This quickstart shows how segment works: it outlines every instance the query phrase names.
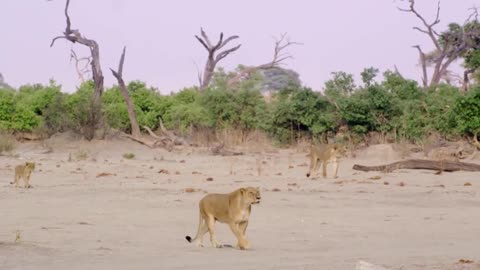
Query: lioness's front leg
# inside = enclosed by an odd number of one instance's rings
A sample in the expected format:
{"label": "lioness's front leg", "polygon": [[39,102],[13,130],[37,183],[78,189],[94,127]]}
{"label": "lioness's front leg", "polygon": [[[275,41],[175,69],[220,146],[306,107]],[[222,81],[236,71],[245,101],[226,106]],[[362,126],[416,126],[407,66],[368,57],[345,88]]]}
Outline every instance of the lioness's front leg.
{"label": "lioness's front leg", "polygon": [[15,184],[15,188],[18,188],[19,186],[20,180],[20,176],[19,175],[15,175],[15,182],[14,180]]}
{"label": "lioness's front leg", "polygon": [[248,221],[244,221],[246,222],[239,223],[239,226],[238,224],[241,233],[242,233],[244,238],[246,238],[246,230],[248,225]]}
{"label": "lioness's front leg", "polygon": [[334,178],[338,178],[337,174],[339,166],[339,163],[337,159],[335,158],[332,162],[334,173]]}
{"label": "lioness's front leg", "polygon": [[248,240],[246,240],[246,239],[242,233],[240,228],[238,224],[231,222],[233,223],[229,223],[229,225],[232,231],[237,238],[238,242],[236,246],[240,249],[242,249],[243,250],[248,248],[249,246]]}
{"label": "lioness's front leg", "polygon": [[24,188],[29,188],[31,187],[29,183],[30,179],[30,174],[27,174],[24,178]]}

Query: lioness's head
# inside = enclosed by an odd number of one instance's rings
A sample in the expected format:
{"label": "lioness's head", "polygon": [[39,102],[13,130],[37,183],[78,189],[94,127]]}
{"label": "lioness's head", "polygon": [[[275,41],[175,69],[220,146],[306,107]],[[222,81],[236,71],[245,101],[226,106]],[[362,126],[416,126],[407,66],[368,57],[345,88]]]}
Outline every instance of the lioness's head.
{"label": "lioness's head", "polygon": [[34,170],[35,168],[35,162],[26,162],[25,165],[25,167],[31,169],[29,170]]}
{"label": "lioness's head", "polygon": [[345,156],[347,152],[347,149],[346,145],[340,144],[334,144],[332,148],[333,152],[332,154],[338,157],[343,157]]}
{"label": "lioness's head", "polygon": [[244,198],[248,204],[256,204],[260,203],[261,197],[260,193],[260,189],[259,187],[253,188],[255,187],[248,187],[246,188],[241,188],[240,191]]}

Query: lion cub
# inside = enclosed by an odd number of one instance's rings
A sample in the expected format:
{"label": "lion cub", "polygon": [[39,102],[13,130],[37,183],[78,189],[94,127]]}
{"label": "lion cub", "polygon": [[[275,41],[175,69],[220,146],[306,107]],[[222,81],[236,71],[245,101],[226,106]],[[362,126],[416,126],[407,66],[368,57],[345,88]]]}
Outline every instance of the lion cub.
{"label": "lion cub", "polygon": [[23,178],[25,188],[30,188],[31,186],[29,183],[31,174],[32,172],[35,168],[35,163],[33,162],[26,162],[25,164],[21,165],[17,165],[15,168],[15,178],[14,182],[11,182],[11,184],[15,183],[15,188],[19,187],[20,178]]}
{"label": "lion cub", "polygon": [[224,247],[216,241],[214,230],[214,225],[216,221],[228,224],[238,241],[236,247],[243,250],[249,248],[249,243],[245,235],[246,229],[248,225],[251,209],[251,205],[260,203],[261,198],[259,188],[248,187],[246,188],[241,188],[227,194],[209,194],[199,201],[199,224],[197,234],[193,239],[189,236],[185,237],[188,242],[195,242],[197,246],[203,246],[203,236],[208,231],[210,235],[210,240],[213,247],[219,248]]}
{"label": "lion cub", "polygon": [[318,170],[318,169],[322,164],[322,173],[323,177],[327,177],[327,165],[329,162],[333,162],[334,178],[337,178],[337,174],[339,165],[339,158],[344,156],[346,152],[346,148],[344,145],[336,144],[322,144],[318,145],[312,145],[310,151],[309,158],[310,156],[310,165],[309,170],[306,176],[309,177]]}

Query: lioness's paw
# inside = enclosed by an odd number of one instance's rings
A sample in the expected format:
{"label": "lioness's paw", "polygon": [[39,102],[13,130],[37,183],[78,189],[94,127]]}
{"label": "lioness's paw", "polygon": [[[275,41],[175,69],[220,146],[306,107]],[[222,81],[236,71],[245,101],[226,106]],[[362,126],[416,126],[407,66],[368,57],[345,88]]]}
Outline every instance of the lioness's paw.
{"label": "lioness's paw", "polygon": [[236,248],[240,249],[241,250],[245,250],[250,248],[250,245],[248,241],[247,240],[243,240],[245,241],[239,242],[237,243]]}
{"label": "lioness's paw", "polygon": [[213,243],[212,242],[212,246],[215,248],[223,248],[223,245],[217,242]]}

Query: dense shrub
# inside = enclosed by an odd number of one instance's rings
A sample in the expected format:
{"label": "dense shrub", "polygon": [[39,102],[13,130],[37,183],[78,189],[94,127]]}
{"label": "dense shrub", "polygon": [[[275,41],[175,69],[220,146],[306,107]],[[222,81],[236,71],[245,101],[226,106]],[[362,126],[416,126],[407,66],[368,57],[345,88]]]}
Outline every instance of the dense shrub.
{"label": "dense shrub", "polygon": [[[420,140],[433,131],[445,136],[471,135],[480,132],[480,85],[464,95],[457,88],[446,84],[427,90],[420,88],[417,82],[405,79],[396,72],[386,71],[381,82],[376,77],[378,69],[368,68],[361,73],[362,85],[358,86],[353,79],[353,75],[342,72],[332,73],[333,78],[326,82],[323,93],[301,86],[298,82],[282,83],[267,100],[262,94],[271,91],[262,80],[262,74],[253,74],[247,79],[230,86],[228,81],[233,75],[220,70],[216,73],[210,86],[200,93],[196,87],[184,89],[176,93],[165,95],[139,81],[129,82],[128,87],[140,127],[147,126],[153,129],[158,128],[160,117],[167,128],[175,129],[184,134],[197,130],[207,130],[237,129],[246,134],[251,131],[262,130],[281,143],[290,143],[303,136],[322,137],[333,134],[341,127],[347,127],[349,132],[357,138],[373,132],[414,141]],[[51,81],[48,85],[26,85],[17,89],[0,89],[0,130],[17,131],[33,131],[40,127],[46,129],[50,134],[67,130],[83,133],[88,125],[92,106],[93,82],[89,81],[83,84],[74,93],[63,93],[60,86]],[[107,126],[130,133],[130,123],[124,98],[117,86],[105,90],[102,99],[104,119]]]}
{"label": "dense shrub", "polygon": [[477,86],[469,92],[466,96],[458,98],[455,103],[451,114],[452,126],[455,127],[460,134],[475,134],[480,133],[480,86]]}

